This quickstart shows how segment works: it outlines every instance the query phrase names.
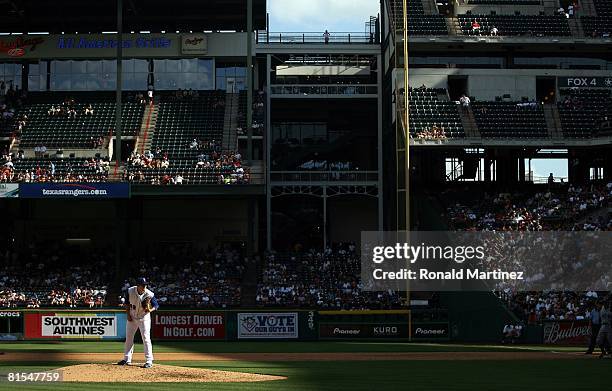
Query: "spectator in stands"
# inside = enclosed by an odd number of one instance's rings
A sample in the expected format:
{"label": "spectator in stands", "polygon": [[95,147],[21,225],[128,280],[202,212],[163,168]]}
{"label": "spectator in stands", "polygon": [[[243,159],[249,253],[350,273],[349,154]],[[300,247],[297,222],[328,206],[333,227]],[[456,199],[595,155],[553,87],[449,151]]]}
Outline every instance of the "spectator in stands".
{"label": "spectator in stands", "polygon": [[466,109],[470,106],[471,101],[469,97],[465,95],[462,95],[459,101],[462,107]]}
{"label": "spectator in stands", "polygon": [[323,35],[324,36],[324,40],[325,44],[329,44],[330,38],[331,35],[327,29],[326,29]]}
{"label": "spectator in stands", "polygon": [[94,110],[91,104],[85,107],[84,114],[86,116],[93,116],[94,112]]}
{"label": "spectator in stands", "polygon": [[67,112],[67,118],[70,119],[76,119],[77,117],[77,113],[74,107],[70,107]]}
{"label": "spectator in stands", "polygon": [[493,26],[492,27],[490,31],[490,35],[493,36],[498,36],[499,31],[498,31],[497,27]]}
{"label": "spectator in stands", "polygon": [[575,5],[571,4],[568,6],[567,17],[569,18],[573,18],[574,16],[574,6]]}
{"label": "spectator in stands", "polygon": [[474,19],[471,26],[472,26],[472,34],[475,35],[481,35],[481,26],[479,22],[475,19]]}
{"label": "spectator in stands", "polygon": [[431,129],[429,130],[425,130],[421,132],[417,133],[416,137],[420,139],[437,140],[442,140],[447,138],[443,129],[437,125],[433,125]]}

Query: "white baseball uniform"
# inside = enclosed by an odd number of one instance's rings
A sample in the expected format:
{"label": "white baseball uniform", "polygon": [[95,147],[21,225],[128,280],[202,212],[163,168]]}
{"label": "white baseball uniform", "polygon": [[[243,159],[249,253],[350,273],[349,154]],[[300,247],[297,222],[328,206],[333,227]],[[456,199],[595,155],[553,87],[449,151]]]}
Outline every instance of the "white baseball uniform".
{"label": "white baseball uniform", "polygon": [[151,320],[150,313],[146,312],[142,306],[142,303],[145,299],[154,297],[154,293],[146,288],[142,295],[138,294],[137,287],[133,286],[128,289],[128,303],[130,307],[129,312],[133,321],[126,321],[126,335],[124,353],[124,359],[127,363],[131,363],[133,352],[135,331],[140,330],[141,335],[144,347],[145,358],[147,363],[153,363],[153,358],[152,343],[150,338]]}

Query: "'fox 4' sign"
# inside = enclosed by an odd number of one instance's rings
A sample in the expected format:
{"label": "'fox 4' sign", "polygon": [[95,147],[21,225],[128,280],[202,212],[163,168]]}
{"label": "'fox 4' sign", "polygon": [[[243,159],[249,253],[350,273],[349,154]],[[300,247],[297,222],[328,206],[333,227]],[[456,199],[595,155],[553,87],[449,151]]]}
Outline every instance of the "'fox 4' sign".
{"label": "'fox 4' sign", "polygon": [[566,77],[560,79],[559,87],[580,88],[612,88],[612,78],[608,77]]}

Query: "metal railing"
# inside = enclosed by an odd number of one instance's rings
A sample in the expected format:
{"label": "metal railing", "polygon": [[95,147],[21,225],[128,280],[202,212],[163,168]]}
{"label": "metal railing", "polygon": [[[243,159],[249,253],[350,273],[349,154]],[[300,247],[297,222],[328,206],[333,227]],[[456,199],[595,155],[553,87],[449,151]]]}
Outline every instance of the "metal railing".
{"label": "metal railing", "polygon": [[270,173],[272,182],[378,182],[378,171],[314,171],[273,171]]}
{"label": "metal railing", "polygon": [[353,85],[349,84],[345,85],[339,84],[335,84],[331,85],[271,85],[271,94],[276,95],[367,95],[375,95],[378,93],[378,89],[377,85]]}
{"label": "metal railing", "polygon": [[258,31],[256,35],[257,43],[290,44],[378,44],[379,40],[375,34],[371,34],[355,32],[330,32],[328,37],[322,32],[274,32]]}

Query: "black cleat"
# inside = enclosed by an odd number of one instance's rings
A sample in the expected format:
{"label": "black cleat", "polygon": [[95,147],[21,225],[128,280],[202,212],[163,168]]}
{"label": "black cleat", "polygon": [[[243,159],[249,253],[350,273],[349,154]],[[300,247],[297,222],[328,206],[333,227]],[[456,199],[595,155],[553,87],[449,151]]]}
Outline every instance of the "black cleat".
{"label": "black cleat", "polygon": [[148,362],[146,363],[141,367],[144,368],[150,368],[154,365],[152,363]]}
{"label": "black cleat", "polygon": [[122,366],[126,366],[131,364],[125,360],[122,360],[118,362],[117,365]]}

